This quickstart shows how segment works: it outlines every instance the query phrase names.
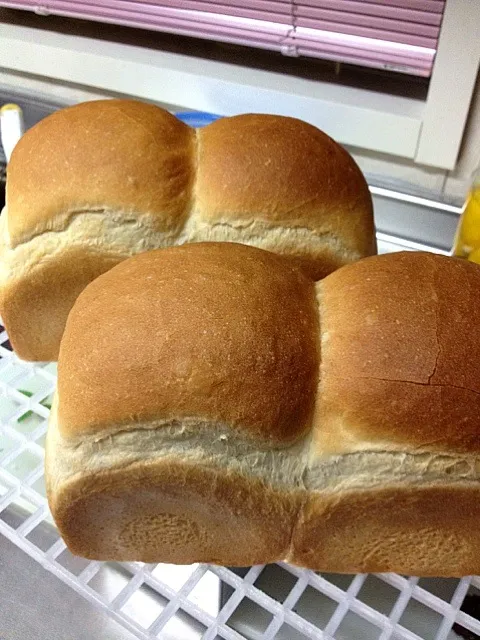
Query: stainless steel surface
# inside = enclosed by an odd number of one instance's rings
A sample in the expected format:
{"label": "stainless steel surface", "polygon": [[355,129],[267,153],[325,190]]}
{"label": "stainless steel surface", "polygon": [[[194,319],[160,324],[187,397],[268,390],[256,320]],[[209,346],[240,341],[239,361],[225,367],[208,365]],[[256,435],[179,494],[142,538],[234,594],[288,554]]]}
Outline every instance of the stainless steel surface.
{"label": "stainless steel surface", "polygon": [[426,245],[430,248],[448,252],[451,250],[461,209],[453,206],[420,198],[409,196],[373,186],[371,189],[374,206],[376,228],[378,232],[390,235],[400,239]]}

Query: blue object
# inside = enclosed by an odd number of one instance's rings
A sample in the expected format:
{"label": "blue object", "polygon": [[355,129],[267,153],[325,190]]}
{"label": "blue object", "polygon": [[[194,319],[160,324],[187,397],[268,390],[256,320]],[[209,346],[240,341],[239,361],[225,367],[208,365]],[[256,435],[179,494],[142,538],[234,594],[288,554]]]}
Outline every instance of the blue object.
{"label": "blue object", "polygon": [[205,126],[213,122],[221,117],[213,114],[201,112],[195,112],[179,112],[175,113],[176,117],[178,118],[189,126],[197,128]]}

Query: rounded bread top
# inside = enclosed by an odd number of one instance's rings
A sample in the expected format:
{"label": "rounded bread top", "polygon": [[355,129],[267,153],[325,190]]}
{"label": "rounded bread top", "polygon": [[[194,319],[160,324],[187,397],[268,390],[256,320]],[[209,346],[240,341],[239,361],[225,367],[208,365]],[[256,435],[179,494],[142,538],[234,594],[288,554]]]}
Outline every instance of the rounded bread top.
{"label": "rounded bread top", "polygon": [[319,366],[317,308],[314,283],[287,259],[259,249],[232,243],[198,243],[140,254],[121,263],[88,285],[79,297],[70,314],[61,344],[58,368],[59,428],[64,436],[76,438],[88,434],[100,437],[114,431],[142,426],[181,423],[185,421],[243,430],[246,435],[279,446],[296,440],[311,427]]}
{"label": "rounded bread top", "polygon": [[200,217],[211,224],[228,223],[241,226],[258,220],[284,228],[305,228],[326,239],[335,238],[348,250],[357,252],[363,256],[376,253],[371,196],[365,178],[349,153],[329,136],[315,127],[296,118],[259,114],[246,114],[218,120],[199,131],[198,171],[196,192],[197,206]]}
{"label": "rounded bread top", "polygon": [[318,407],[317,451],[343,453],[371,450],[415,452],[426,451],[480,453],[480,267],[464,260],[422,252],[401,252],[367,258],[340,269],[318,284],[322,333],[322,379]]}
{"label": "rounded bread top", "polygon": [[182,227],[190,211],[195,159],[195,131],[168,112],[154,105],[132,100],[113,99],[86,102],[54,112],[27,131],[14,148],[7,172],[6,202],[8,214],[8,229],[12,247],[46,231],[64,229],[72,215],[84,212],[115,213],[138,216],[144,214],[150,214],[152,225],[166,232],[174,233]]}

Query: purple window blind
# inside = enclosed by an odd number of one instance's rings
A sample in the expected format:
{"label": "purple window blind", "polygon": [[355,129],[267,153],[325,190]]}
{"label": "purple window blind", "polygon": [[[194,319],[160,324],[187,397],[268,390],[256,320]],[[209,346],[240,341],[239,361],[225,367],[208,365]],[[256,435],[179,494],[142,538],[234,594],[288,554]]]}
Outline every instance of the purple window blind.
{"label": "purple window blind", "polygon": [[295,56],[301,55],[380,68],[385,68],[427,77],[431,74],[438,41],[445,0],[195,0],[42,0],[0,0],[0,6],[33,10],[39,13],[77,17],[227,42],[280,51],[285,54]]}

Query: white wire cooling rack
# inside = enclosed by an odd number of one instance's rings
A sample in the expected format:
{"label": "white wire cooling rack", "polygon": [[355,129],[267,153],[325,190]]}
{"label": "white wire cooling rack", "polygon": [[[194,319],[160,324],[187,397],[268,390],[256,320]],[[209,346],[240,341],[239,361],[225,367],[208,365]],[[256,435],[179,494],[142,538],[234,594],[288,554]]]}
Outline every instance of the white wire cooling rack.
{"label": "white wire cooling rack", "polygon": [[347,640],[454,640],[460,637],[480,638],[480,622],[463,611],[465,603],[480,599],[480,577],[471,577],[460,580],[422,579],[391,574],[377,575],[322,575],[285,565],[258,566],[242,570],[203,565],[183,566],[104,563],[85,561],[70,554],[56,531],[46,503],[43,473],[44,443],[50,400],[55,384],[56,370],[54,364],[38,365],[19,361],[10,349],[6,332],[0,332],[0,532],[42,565],[141,639],[188,640],[239,640],[243,638],[254,640],[302,640],[306,639]]}

